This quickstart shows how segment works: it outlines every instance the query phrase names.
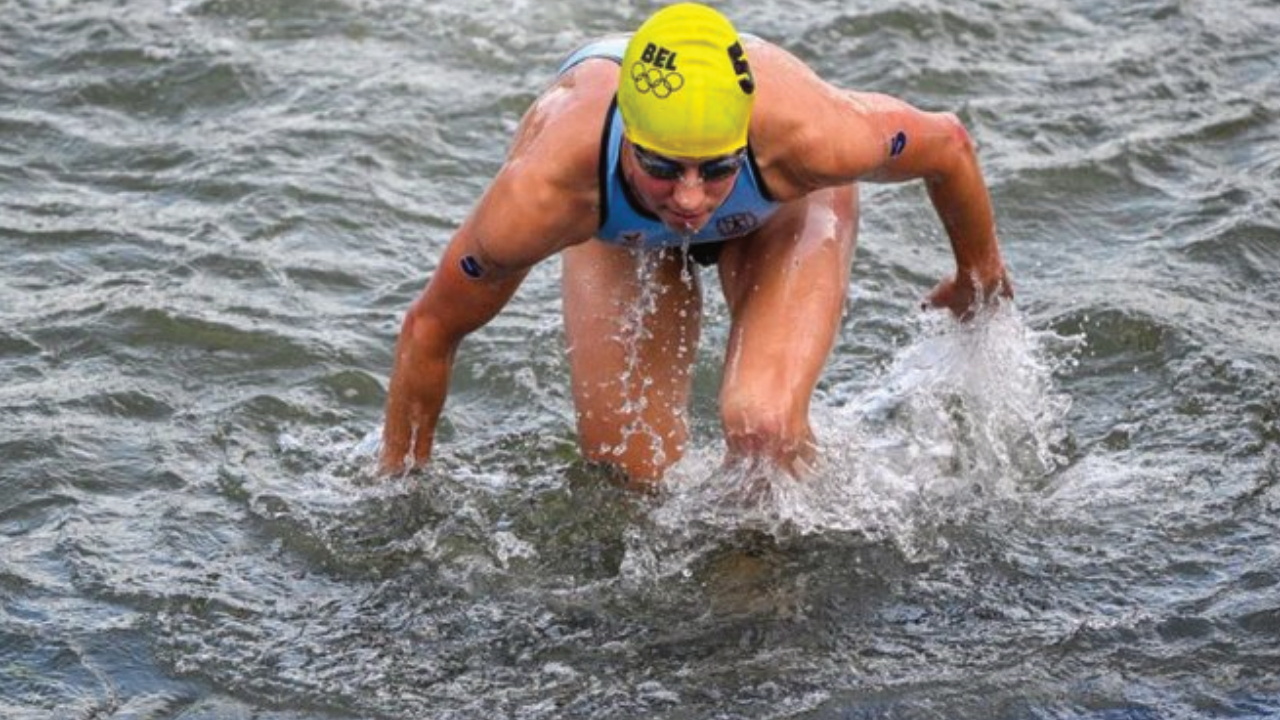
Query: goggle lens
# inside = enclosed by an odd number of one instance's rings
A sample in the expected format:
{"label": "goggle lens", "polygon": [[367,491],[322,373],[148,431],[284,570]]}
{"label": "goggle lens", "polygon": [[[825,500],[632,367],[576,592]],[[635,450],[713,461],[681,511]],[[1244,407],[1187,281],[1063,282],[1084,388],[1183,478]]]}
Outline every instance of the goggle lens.
{"label": "goggle lens", "polygon": [[[653,152],[633,143],[635,158],[642,169],[653,178],[665,181],[673,181],[683,177],[686,166],[680,162]],[[705,182],[713,182],[726,179],[734,174],[740,169],[745,156],[745,148],[734,153],[704,161],[698,164],[698,176]]]}

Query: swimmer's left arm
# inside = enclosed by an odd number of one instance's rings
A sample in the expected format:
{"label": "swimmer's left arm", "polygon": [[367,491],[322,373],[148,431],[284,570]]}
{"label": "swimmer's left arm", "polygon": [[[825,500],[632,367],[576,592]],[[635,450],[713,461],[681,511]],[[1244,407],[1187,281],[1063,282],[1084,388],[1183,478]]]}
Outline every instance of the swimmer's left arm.
{"label": "swimmer's left arm", "polygon": [[925,182],[931,201],[947,232],[957,264],[957,274],[934,290],[929,302],[950,307],[962,315],[969,311],[968,302],[977,297],[1009,296],[1013,292],[1000,254],[991,202],[970,135],[954,114],[925,112],[889,95],[846,91],[822,80],[805,63],[774,44],[762,43],[749,46],[757,78],[758,95],[752,122],[752,141],[768,187],[778,199],[790,200],[824,188],[856,182],[898,182],[919,179]]}
{"label": "swimmer's left arm", "polygon": [[898,182],[919,179],[924,182],[932,203],[948,235],[957,266],[956,275],[943,281],[930,293],[928,301],[931,305],[948,307],[961,316],[970,315],[977,300],[991,301],[998,297],[1012,297],[1012,285],[1001,256],[991,200],[970,134],[955,114],[926,112],[895,98],[878,94],[848,92],[840,95],[829,112],[823,114],[824,132],[838,139],[826,152],[814,180],[821,186],[855,181]]}
{"label": "swimmer's left arm", "polygon": [[917,178],[923,180],[934,208],[948,235],[957,265],[956,276],[943,281],[929,296],[932,305],[949,307],[959,315],[967,315],[979,297],[987,301],[1000,297],[1012,297],[1013,289],[1000,252],[992,203],[971,136],[955,114],[924,112],[898,100],[881,96],[855,96],[855,100],[869,109],[864,119],[869,145],[878,145],[879,162],[861,178],[875,182],[895,182]]}

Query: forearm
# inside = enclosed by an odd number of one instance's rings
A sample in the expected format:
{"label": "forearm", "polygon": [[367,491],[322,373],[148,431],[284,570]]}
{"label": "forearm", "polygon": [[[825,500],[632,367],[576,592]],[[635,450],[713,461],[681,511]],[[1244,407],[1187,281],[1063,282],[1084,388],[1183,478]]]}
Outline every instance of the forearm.
{"label": "forearm", "polygon": [[985,289],[990,290],[1004,279],[1005,271],[997,238],[992,204],[972,143],[963,127],[956,120],[950,141],[954,146],[946,156],[952,159],[946,164],[945,171],[927,176],[926,183],[931,201],[948,235],[955,258],[958,277],[976,277]]}
{"label": "forearm", "polygon": [[850,93],[843,108],[852,128],[836,135],[850,138],[850,142],[837,147],[835,177],[877,182],[899,182],[924,179],[932,203],[949,237],[960,276],[978,276],[985,284],[996,282],[1004,273],[997,238],[992,204],[971,136],[959,118],[952,113],[922,111],[896,98],[876,94]]}
{"label": "forearm", "polygon": [[446,399],[453,359],[459,340],[446,340],[430,320],[411,309],[405,320],[396,347],[386,406],[380,463],[383,473],[396,473],[426,461],[431,451],[437,423]]}
{"label": "forearm", "polygon": [[508,271],[495,278],[473,278],[461,268],[464,249],[453,244],[446,252],[440,265],[425,291],[411,306],[404,320],[397,343],[387,399],[380,464],[383,472],[392,473],[425,463],[430,455],[436,427],[446,399],[455,353],[463,338],[491,320],[514,294],[525,274],[525,270]]}

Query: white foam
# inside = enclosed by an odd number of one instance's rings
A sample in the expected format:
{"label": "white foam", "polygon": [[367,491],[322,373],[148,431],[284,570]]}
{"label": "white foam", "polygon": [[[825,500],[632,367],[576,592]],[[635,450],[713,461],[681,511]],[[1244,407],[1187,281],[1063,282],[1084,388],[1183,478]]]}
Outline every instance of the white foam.
{"label": "white foam", "polygon": [[923,316],[917,336],[899,352],[871,390],[856,392],[837,387],[824,395],[850,399],[814,409],[814,424],[823,450],[813,472],[800,479],[766,468],[721,467],[718,448],[695,451],[672,470],[653,520],[666,533],[688,536],[701,526],[719,529],[758,529],[777,536],[833,532],[860,533],[872,541],[887,539],[910,551],[930,529],[1018,501],[1065,462],[1060,450],[1070,398],[1056,388],[1052,375],[1073,361],[1083,341],[1028,329],[1015,309],[1006,305],[963,324],[939,312]]}

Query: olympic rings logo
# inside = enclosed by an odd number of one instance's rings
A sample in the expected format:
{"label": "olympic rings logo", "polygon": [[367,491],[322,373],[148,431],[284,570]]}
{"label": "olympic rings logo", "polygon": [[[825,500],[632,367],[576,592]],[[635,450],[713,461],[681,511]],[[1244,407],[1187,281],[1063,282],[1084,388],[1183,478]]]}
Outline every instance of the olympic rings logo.
{"label": "olympic rings logo", "polygon": [[646,68],[644,63],[636,62],[631,69],[631,78],[637,90],[642,94],[652,93],[656,98],[665,99],[682,88],[685,82],[683,76],[679,73],[674,71],[666,73],[656,68]]}

